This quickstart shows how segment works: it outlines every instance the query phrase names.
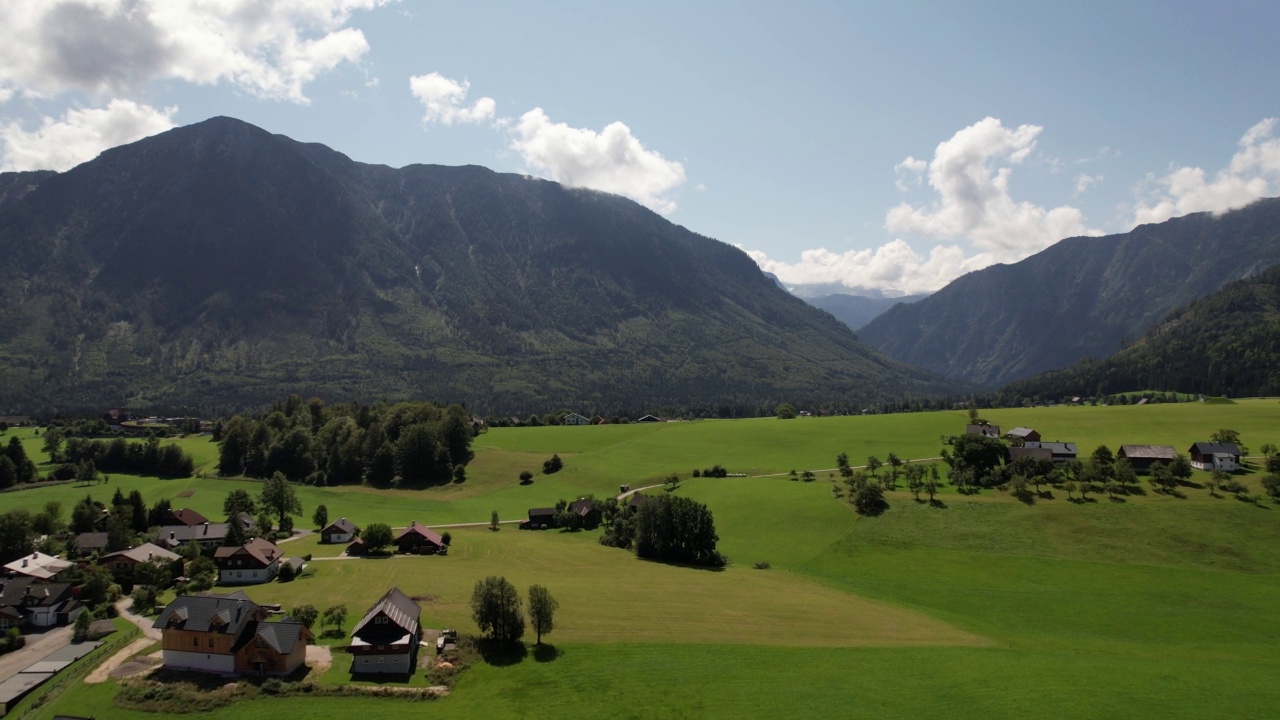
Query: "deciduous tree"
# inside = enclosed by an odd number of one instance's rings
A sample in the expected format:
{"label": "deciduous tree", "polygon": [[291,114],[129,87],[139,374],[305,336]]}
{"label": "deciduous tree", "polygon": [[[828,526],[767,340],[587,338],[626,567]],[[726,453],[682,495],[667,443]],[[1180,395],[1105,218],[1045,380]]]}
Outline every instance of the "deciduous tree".
{"label": "deciduous tree", "polygon": [[525,627],[521,607],[521,601],[515,587],[503,577],[490,576],[476,583],[471,600],[472,616],[480,630],[492,639],[507,642],[516,642],[522,637]]}
{"label": "deciduous tree", "polygon": [[531,626],[537,635],[536,644],[541,645],[541,636],[551,633],[554,628],[554,615],[559,606],[558,603],[544,586],[535,584],[530,587],[528,592],[529,600],[528,612]]}

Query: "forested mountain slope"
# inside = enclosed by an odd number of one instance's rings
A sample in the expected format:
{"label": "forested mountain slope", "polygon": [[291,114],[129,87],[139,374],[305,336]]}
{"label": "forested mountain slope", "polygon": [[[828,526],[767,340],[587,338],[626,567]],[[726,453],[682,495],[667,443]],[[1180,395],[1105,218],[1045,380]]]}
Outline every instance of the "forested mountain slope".
{"label": "forested mountain slope", "polygon": [[478,413],[515,413],[537,409],[620,410],[683,406],[711,412],[788,401],[809,405],[852,406],[869,400],[946,392],[955,385],[890,359],[862,344],[840,323],[775,286],[742,251],[679,227],[628,199],[478,167],[409,166],[401,169],[359,164],[324,146],[302,144],[233,119],[217,118],[113,149],[65,173],[0,175],[0,410],[21,411],[117,406],[228,409],[296,393],[338,400],[411,397],[466,402]]}
{"label": "forested mountain slope", "polygon": [[1066,367],[1084,357],[1106,358],[1134,340],[1176,308],[1280,262],[1280,199],[1268,199],[1220,216],[1201,213],[1136,228],[1128,233],[1098,238],[1070,238],[1016,264],[995,266],[965,275],[923,301],[895,307],[860,329],[858,337],[900,360],[953,377],[995,386],[1051,369]]}

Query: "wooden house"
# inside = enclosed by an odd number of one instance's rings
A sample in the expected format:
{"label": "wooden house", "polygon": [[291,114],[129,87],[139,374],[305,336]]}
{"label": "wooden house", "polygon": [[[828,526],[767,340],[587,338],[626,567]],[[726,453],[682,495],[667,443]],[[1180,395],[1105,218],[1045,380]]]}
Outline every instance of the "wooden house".
{"label": "wooden house", "polygon": [[419,623],[420,611],[418,604],[394,586],[375,603],[353,629],[348,650],[353,656],[351,674],[411,674],[415,671],[417,653],[422,637],[422,630]]}
{"label": "wooden house", "polygon": [[1235,443],[1225,443],[1197,442],[1192,445],[1188,452],[1190,456],[1191,465],[1195,468],[1203,470],[1222,470],[1228,472],[1234,472],[1240,468],[1241,452]]}
{"label": "wooden house", "polygon": [[966,425],[965,434],[982,436],[996,439],[1001,438],[1000,427],[996,425],[984,424],[970,424]]}
{"label": "wooden house", "polygon": [[356,536],[358,529],[355,524],[343,517],[332,523],[320,531],[321,539],[321,543],[327,544],[340,543],[348,543]]}
{"label": "wooden house", "polygon": [[539,529],[552,528],[556,527],[556,512],[555,508],[547,507],[542,508],[532,508],[528,509],[528,519],[521,524],[533,529]]}
{"label": "wooden house", "polygon": [[219,584],[224,585],[255,584],[267,582],[275,578],[285,555],[279,547],[262,538],[256,538],[238,547],[218,547],[215,551],[214,559],[219,569]]}
{"label": "wooden house", "polygon": [[76,551],[79,557],[87,557],[95,553],[100,553],[105,550],[108,542],[108,533],[104,532],[86,532],[76,535],[75,540]]}
{"label": "wooden house", "polygon": [[1055,463],[1063,463],[1077,459],[1077,447],[1076,443],[1068,442],[1027,442],[1023,444],[1023,449],[1036,449],[1049,451],[1049,459]]}
{"label": "wooden house", "polygon": [[436,554],[444,547],[442,536],[428,528],[411,520],[411,525],[397,537],[395,542],[398,552],[413,554]]}
{"label": "wooden house", "polygon": [[569,505],[569,511],[579,517],[583,528],[593,529],[599,525],[602,518],[602,514],[598,503],[592,499],[582,498]]}
{"label": "wooden house", "polygon": [[136,566],[140,564],[157,560],[172,563],[181,561],[181,556],[164,548],[152,543],[144,543],[143,545],[99,557],[98,563],[110,571],[117,582],[132,582]]}
{"label": "wooden house", "polygon": [[166,524],[175,525],[195,526],[206,524],[210,521],[197,511],[187,508],[180,509],[170,509],[168,515],[169,522]]}
{"label": "wooden house", "polygon": [[1016,444],[1022,444],[1028,442],[1037,442],[1041,440],[1041,436],[1039,432],[1031,428],[1023,427],[1017,427],[1005,434],[1005,437]]}
{"label": "wooden house", "polygon": [[165,668],[193,670],[229,675],[288,675],[304,664],[307,640],[312,636],[304,625],[288,617],[268,623],[268,612],[240,591],[227,595],[188,595],[178,597],[164,609],[153,625],[162,631],[163,663]]}
{"label": "wooden house", "polygon": [[1147,473],[1155,462],[1162,462],[1170,464],[1176,459],[1177,453],[1173,446],[1155,445],[1122,445],[1116,455],[1117,459],[1126,458],[1136,473]]}

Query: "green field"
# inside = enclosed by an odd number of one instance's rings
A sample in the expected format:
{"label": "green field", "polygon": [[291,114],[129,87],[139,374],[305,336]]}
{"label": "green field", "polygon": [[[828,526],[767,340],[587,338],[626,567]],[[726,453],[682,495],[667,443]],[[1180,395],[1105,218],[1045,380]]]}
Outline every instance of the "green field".
{"label": "green field", "polygon": [[[584,493],[611,494],[619,484],[647,485],[674,471],[686,478],[678,491],[711,506],[730,566],[721,573],[648,563],[597,543],[595,534],[456,528],[449,556],[372,560],[314,559],[306,578],[247,589],[256,600],[320,606],[345,601],[356,616],[392,583],[422,598],[424,625],[472,628],[466,603],[475,579],[503,574],[521,588],[545,584],[559,600],[554,661],[474,666],[450,696],[429,705],[375,698],[291,698],[247,701],[206,716],[323,719],[407,711],[441,717],[528,717],[531,708],[579,717],[798,717],[1149,718],[1268,717],[1280,714],[1280,633],[1268,615],[1280,602],[1280,505],[1255,505],[1188,486],[1184,499],[1150,494],[1072,504],[1061,495],[1026,505],[993,490],[972,497],[946,493],[940,506],[915,503],[905,491],[887,493],[891,509],[877,518],[859,518],[832,496],[825,474],[842,450],[858,465],[868,455],[928,458],[939,454],[939,438],[963,429],[963,412],[861,417],[710,421],[626,426],[496,429],[478,437],[466,484],[419,492],[299,488],[307,517],[317,501],[358,522],[484,522],[495,507],[507,520],[522,516],[525,508]],[[983,412],[993,424],[1035,426],[1046,439],[1077,441],[1083,453],[1099,444],[1158,443],[1184,448],[1220,428],[1236,428],[1251,449],[1280,441],[1280,402],[1273,399],[1214,404],[1034,408]],[[245,482],[198,478],[171,481],[121,477],[87,491],[106,496],[116,484],[216,515],[227,491]],[[64,713],[119,718],[155,718],[111,706],[114,682],[64,693],[35,717]],[[0,508],[39,508],[47,498],[73,502],[87,488],[60,486],[0,494]],[[783,476],[691,480],[688,471],[717,463],[752,476],[815,469],[818,482],[791,482]],[[553,451],[566,460],[566,470],[521,488],[515,477],[521,469],[537,470]],[[306,537],[285,545],[291,553],[335,554]],[[217,454],[206,440],[189,440],[208,459]],[[342,681],[341,660],[323,680]]]}

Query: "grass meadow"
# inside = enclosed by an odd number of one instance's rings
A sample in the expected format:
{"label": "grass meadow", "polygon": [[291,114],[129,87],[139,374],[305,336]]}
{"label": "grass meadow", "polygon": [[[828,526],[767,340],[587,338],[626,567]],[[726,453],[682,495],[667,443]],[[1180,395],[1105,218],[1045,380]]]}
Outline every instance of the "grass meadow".
{"label": "grass meadow", "polygon": [[[963,412],[887,416],[694,422],[603,427],[493,429],[479,438],[465,484],[418,492],[298,488],[308,518],[317,501],[358,522],[485,522],[491,509],[512,520],[531,507],[586,493],[611,494],[619,484],[645,485],[676,471],[684,480],[677,491],[710,505],[730,566],[719,572],[648,563],[597,543],[596,534],[458,528],[449,556],[313,560],[303,579],[247,588],[257,601],[324,606],[344,601],[355,618],[391,584],[421,598],[423,625],[474,630],[467,604],[473,583],[488,574],[504,575],[521,589],[540,582],[559,599],[554,657],[472,667],[451,696],[422,706],[402,699],[296,697],[247,701],[200,717],[329,719],[412,711],[442,718],[519,717],[557,711],[573,717],[1159,718],[1268,717],[1280,714],[1280,632],[1269,615],[1280,603],[1280,505],[1246,503],[1187,486],[1181,498],[1150,494],[1074,503],[1059,495],[1025,504],[993,490],[972,497],[946,493],[936,505],[915,502],[903,489],[886,494],[891,508],[878,518],[860,518],[832,495],[826,473],[842,450],[858,465],[867,455],[934,458],[942,437],[963,429]],[[984,412],[993,424],[1035,426],[1046,438],[1076,441],[1084,454],[1099,444],[1156,443],[1185,448],[1218,428],[1236,428],[1249,448],[1280,441],[1280,403],[1273,399],[1230,404],[1036,408]],[[216,515],[227,491],[247,482],[206,478],[166,481],[120,476],[115,483]],[[114,682],[64,692],[34,717],[64,714],[132,719],[156,717],[113,707]],[[39,508],[47,498],[73,502],[86,488],[60,486],[0,494],[0,508]],[[553,451],[566,460],[564,471],[521,488],[515,479],[521,469],[537,470]],[[717,463],[761,478],[689,479],[689,470]],[[333,555],[337,551],[305,537],[284,546],[293,554]],[[340,655],[322,682],[343,681],[342,641],[330,641]],[[818,471],[816,482],[792,482],[784,474],[793,469]],[[205,457],[217,457],[207,439],[187,439]]]}

